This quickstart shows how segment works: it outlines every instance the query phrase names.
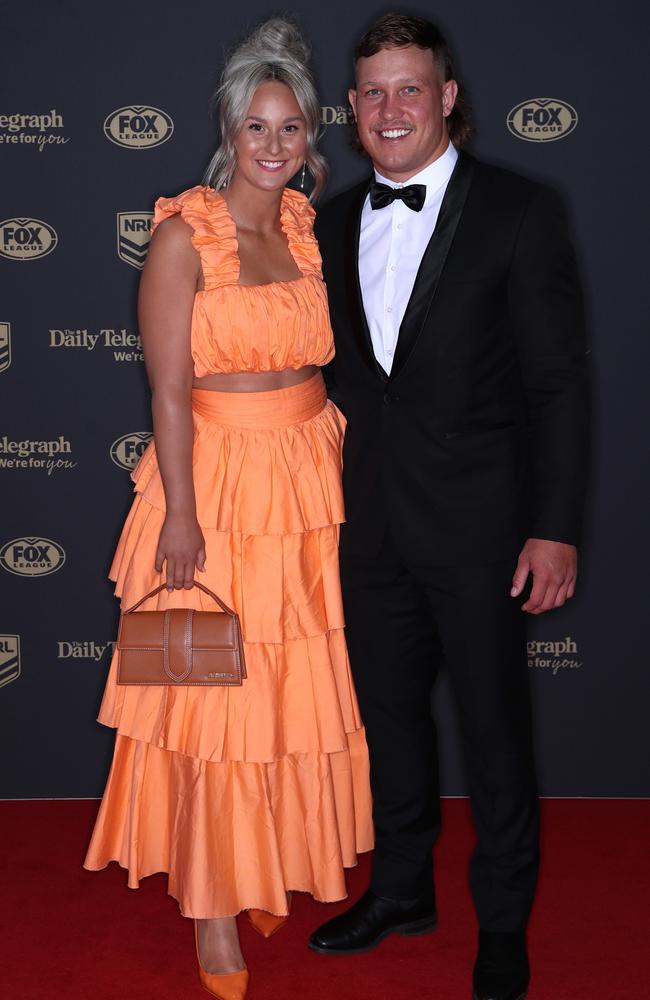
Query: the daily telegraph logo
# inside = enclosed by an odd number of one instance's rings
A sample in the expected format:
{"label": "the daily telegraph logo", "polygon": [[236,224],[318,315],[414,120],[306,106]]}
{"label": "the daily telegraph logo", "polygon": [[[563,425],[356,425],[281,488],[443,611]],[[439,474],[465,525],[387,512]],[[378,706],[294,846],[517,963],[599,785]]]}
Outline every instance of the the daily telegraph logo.
{"label": "the daily telegraph logo", "polygon": [[114,361],[143,361],[142,341],[139,335],[130,332],[125,328],[103,328],[95,333],[86,328],[49,328],[49,347],[55,349],[73,349],[85,351],[89,353],[100,347],[99,354],[104,350],[112,352]]}
{"label": "the daily telegraph logo", "polygon": [[21,672],[20,641],[20,635],[0,634],[0,687],[4,686],[19,677]]}
{"label": "the daily telegraph logo", "polygon": [[353,113],[350,106],[345,106],[339,105],[337,106],[321,106],[321,124],[326,125],[351,125],[354,121]]}
{"label": "the daily telegraph logo", "polygon": [[11,218],[0,222],[0,255],[12,260],[32,260],[49,254],[55,249],[58,239],[56,231],[48,224],[40,220],[29,218]]}
{"label": "the daily telegraph logo", "polygon": [[72,469],[77,466],[77,462],[73,460],[71,442],[62,435],[55,439],[44,440],[24,439],[10,439],[5,435],[0,437],[0,469],[20,470],[35,469],[47,472],[48,476],[55,472],[66,469]]}
{"label": "the daily telegraph logo", "polygon": [[57,659],[81,659],[90,660],[97,663],[100,662],[107,652],[111,655],[115,644],[114,641],[100,643],[90,640],[57,641]]}
{"label": "the daily telegraph logo", "polygon": [[12,574],[29,577],[45,576],[54,573],[62,567],[66,558],[65,552],[59,544],[51,540],[37,536],[26,536],[6,542],[0,549],[0,566]]}
{"label": "the daily telegraph logo", "polygon": [[558,99],[546,98],[537,98],[522,102],[510,111],[507,117],[507,126],[511,133],[522,140],[541,142],[558,140],[570,134],[577,127],[578,117],[576,110],[568,103]]}
{"label": "the daily telegraph logo", "polygon": [[38,114],[25,113],[7,114],[0,114],[0,145],[16,146],[14,145],[31,146],[41,152],[47,147],[54,145],[60,146],[68,143],[70,139],[59,133],[64,127],[63,115],[52,108],[49,112]]}
{"label": "the daily telegraph logo", "polygon": [[117,214],[117,232],[118,254],[121,259],[134,267],[141,269],[144,265],[151,237],[151,227],[154,213],[148,212],[123,212]]}
{"label": "the daily telegraph logo", "polygon": [[153,436],[151,431],[145,432],[134,432],[124,435],[113,442],[110,449],[110,456],[113,462],[120,467],[129,471],[134,469]]}
{"label": "the daily telegraph logo", "polygon": [[0,322],[0,374],[7,369],[11,363],[11,328],[9,322]]}
{"label": "the daily telegraph logo", "polygon": [[120,146],[130,149],[143,149],[158,146],[165,142],[171,137],[174,127],[172,119],[163,110],[149,106],[137,106],[133,105],[118,109],[107,116],[104,123],[104,131],[107,138],[112,142]]}
{"label": "the daily telegraph logo", "polygon": [[529,640],[527,644],[528,666],[534,669],[547,672],[555,676],[560,672],[564,673],[577,670],[583,666],[583,662],[579,659],[578,644],[570,635],[560,640]]}

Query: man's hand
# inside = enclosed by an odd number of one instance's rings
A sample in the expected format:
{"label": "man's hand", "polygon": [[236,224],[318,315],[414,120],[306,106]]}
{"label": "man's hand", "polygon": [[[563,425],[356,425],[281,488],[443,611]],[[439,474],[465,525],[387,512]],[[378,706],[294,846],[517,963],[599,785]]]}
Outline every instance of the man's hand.
{"label": "man's hand", "polygon": [[574,595],[575,585],[577,577],[577,551],[575,546],[553,541],[535,538],[529,538],[525,544],[520,555],[514,577],[510,596],[515,597],[521,593],[526,583],[529,573],[533,574],[533,584],[530,597],[522,606],[522,610],[536,615],[561,606]]}

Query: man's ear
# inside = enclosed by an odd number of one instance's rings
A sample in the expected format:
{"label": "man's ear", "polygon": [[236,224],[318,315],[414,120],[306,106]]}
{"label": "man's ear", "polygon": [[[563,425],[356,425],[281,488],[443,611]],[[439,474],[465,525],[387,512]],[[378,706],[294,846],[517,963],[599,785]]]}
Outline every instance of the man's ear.
{"label": "man's ear", "polygon": [[442,92],[443,116],[448,117],[452,112],[458,93],[458,86],[455,80],[450,80],[443,85]]}
{"label": "man's ear", "polygon": [[357,118],[357,93],[356,89],[350,88],[348,92],[348,97],[349,103],[352,108],[355,121]]}

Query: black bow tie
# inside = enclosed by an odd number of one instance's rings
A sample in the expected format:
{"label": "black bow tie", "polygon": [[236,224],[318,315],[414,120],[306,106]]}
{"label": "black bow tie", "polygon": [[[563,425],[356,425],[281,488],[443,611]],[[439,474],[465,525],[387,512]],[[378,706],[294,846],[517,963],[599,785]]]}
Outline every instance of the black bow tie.
{"label": "black bow tie", "polygon": [[426,195],[426,185],[420,184],[414,184],[396,189],[373,180],[370,186],[370,203],[373,210],[386,207],[396,199],[400,199],[412,210],[418,212],[423,208]]}

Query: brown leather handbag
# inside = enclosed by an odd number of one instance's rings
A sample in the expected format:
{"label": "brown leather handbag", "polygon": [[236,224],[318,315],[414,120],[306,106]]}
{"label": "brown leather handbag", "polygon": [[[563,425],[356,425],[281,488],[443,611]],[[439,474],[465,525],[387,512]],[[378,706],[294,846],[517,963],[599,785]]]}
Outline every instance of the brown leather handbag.
{"label": "brown leather handbag", "polygon": [[195,579],[194,585],[212,598],[220,607],[221,611],[198,611],[186,608],[172,608],[165,610],[137,611],[142,604],[165,588],[163,583],[121,614],[117,643],[118,656],[117,683],[123,685],[239,686],[246,677],[243,643],[238,615],[225,605],[219,597]]}

